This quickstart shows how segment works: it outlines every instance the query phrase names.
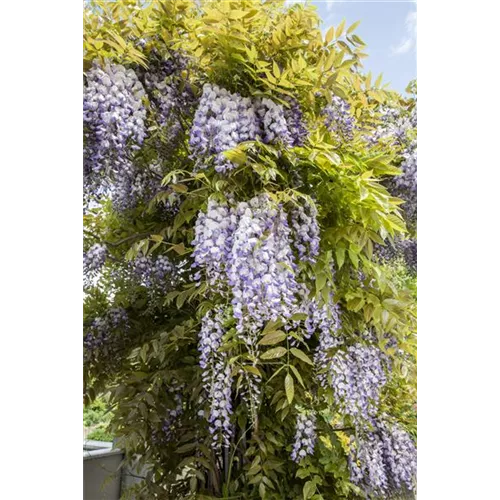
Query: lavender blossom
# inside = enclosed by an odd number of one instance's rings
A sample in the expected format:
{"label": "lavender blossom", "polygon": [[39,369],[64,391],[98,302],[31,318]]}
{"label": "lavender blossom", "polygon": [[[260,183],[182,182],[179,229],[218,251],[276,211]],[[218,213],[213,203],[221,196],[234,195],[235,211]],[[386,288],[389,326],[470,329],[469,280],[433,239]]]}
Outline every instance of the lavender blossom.
{"label": "lavender blossom", "polygon": [[315,443],[317,438],[316,433],[316,416],[312,413],[304,414],[306,413],[297,413],[295,441],[291,455],[292,460],[298,463],[307,455],[312,455],[314,452]]}
{"label": "lavender blossom", "polygon": [[83,254],[83,262],[84,278],[88,281],[95,277],[99,272],[105,263],[107,255],[107,249],[103,244],[95,243],[89,250]]}
{"label": "lavender blossom", "polygon": [[[193,267],[205,270],[209,283],[214,286],[221,287],[225,277],[226,264],[228,263],[232,246],[233,236],[236,226],[236,216],[233,209],[224,204],[219,204],[213,199],[208,202],[207,213],[200,212],[195,225],[195,239],[191,242],[194,247],[193,256],[194,261]],[[199,272],[194,277],[199,280],[201,276]]]}
{"label": "lavender blossom", "polygon": [[290,107],[284,109],[284,115],[291,140],[290,143],[291,146],[303,146],[308,133],[306,125],[301,108],[297,100],[286,96],[285,100],[289,103]]}
{"label": "lavender blossom", "polygon": [[326,115],[325,122],[326,127],[331,131],[339,135],[343,139],[349,141],[353,139],[353,132],[355,123],[350,111],[350,105],[345,100],[338,96],[333,96],[331,104],[325,107],[323,113]]}
{"label": "lavender blossom", "polygon": [[[205,84],[203,88],[203,93],[196,111],[190,135],[190,145],[194,158],[198,160],[202,157],[208,155],[215,155],[215,168],[217,172],[223,173],[232,169],[236,166],[228,161],[223,152],[233,148],[243,141],[255,140],[258,131],[256,117],[251,100],[230,92],[215,85]],[[205,163],[201,162],[198,168],[206,168]]]}
{"label": "lavender blossom", "polygon": [[219,452],[221,446],[228,447],[233,432],[233,428],[230,419],[232,412],[232,400],[231,391],[232,383],[231,370],[228,364],[226,352],[219,350],[224,333],[223,324],[223,308],[219,307],[214,312],[208,311],[203,318],[199,338],[200,366],[203,372],[202,377],[204,387],[210,406],[208,421],[210,425],[209,430],[213,437],[213,444]]}
{"label": "lavender blossom", "polygon": [[107,64],[103,69],[95,63],[91,70],[86,74],[86,84],[83,97],[83,115],[85,134],[84,161],[84,172],[87,185],[98,191],[101,181],[111,174],[118,177],[127,175],[129,151],[138,147],[144,140],[146,133],[145,119],[146,111],[142,101],[145,94],[144,89],[133,70],[128,70],[119,65]]}
{"label": "lavender blossom", "polygon": [[286,145],[290,145],[294,142],[289,130],[283,106],[274,102],[267,98],[256,101],[255,105],[256,115],[258,116],[260,125],[260,132],[264,143],[272,144],[277,143],[282,143]]}
{"label": "lavender blossom", "polygon": [[413,491],[416,477],[417,460],[416,447],[408,433],[399,424],[390,424],[383,420],[373,420],[371,428],[367,427],[360,431],[357,442],[351,441],[351,451],[348,458],[352,482],[358,485],[370,496],[380,496],[385,498],[403,491]]}
{"label": "lavender blossom", "polygon": [[320,234],[320,229],[317,220],[318,211],[312,200],[305,200],[304,204],[294,209],[291,214],[291,224],[294,231],[294,243],[299,255],[299,260],[314,263],[319,252]]}
{"label": "lavender blossom", "polygon": [[153,258],[150,256],[139,256],[131,263],[132,271],[139,283],[147,288],[161,292],[164,292],[171,288],[176,278],[175,267],[167,257],[163,255]]}
{"label": "lavender blossom", "polygon": [[385,384],[387,380],[384,368],[385,357],[381,350],[375,347],[356,344],[348,348],[346,352],[338,351],[329,363],[329,375],[335,398],[340,407],[341,411],[349,415],[356,421],[370,420],[376,413],[381,389]]}
{"label": "lavender blossom", "polygon": [[[293,313],[297,288],[295,273],[296,269],[290,244],[290,229],[287,222],[287,218],[281,206],[273,203],[266,194],[252,198],[249,202],[239,203],[237,209],[238,225],[233,237],[233,241],[228,268],[228,278],[232,291],[233,314],[237,320],[237,330],[242,334],[249,325],[260,329],[266,321],[290,317]],[[254,343],[252,338],[246,338],[248,344]]]}

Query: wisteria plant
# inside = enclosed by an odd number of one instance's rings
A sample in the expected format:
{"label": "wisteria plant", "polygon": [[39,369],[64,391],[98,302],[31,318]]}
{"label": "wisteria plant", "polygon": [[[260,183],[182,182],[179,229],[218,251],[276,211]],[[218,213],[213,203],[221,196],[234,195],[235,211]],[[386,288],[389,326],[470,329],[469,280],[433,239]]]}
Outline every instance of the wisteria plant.
{"label": "wisteria plant", "polygon": [[105,392],[113,407],[112,432],[142,481],[122,495],[137,499],[372,499],[411,495],[416,487],[416,295],[394,271],[390,249],[416,241],[416,95],[401,96],[363,70],[364,42],[354,31],[358,25],[330,27],[324,36],[314,7],[277,0],[231,0],[225,1],[165,0],[151,1],[86,2],[84,12],[83,175],[84,197],[84,399],[88,404]]}

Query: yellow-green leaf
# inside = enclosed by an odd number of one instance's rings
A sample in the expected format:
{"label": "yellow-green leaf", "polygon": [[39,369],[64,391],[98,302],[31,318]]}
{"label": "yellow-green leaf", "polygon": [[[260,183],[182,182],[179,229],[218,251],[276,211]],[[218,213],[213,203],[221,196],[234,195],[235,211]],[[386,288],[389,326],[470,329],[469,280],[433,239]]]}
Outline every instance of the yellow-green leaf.
{"label": "yellow-green leaf", "polygon": [[359,261],[359,257],[357,253],[351,249],[348,250],[350,251],[348,251],[351,262],[352,262],[356,269],[358,269]]}
{"label": "yellow-green leaf", "polygon": [[250,365],[246,365],[242,367],[244,368],[243,369],[248,372],[258,376],[261,376],[261,374],[257,367]]}
{"label": "yellow-green leaf", "polygon": [[290,368],[295,375],[297,379],[304,389],[305,389],[305,386],[302,378],[296,367],[292,365],[290,365]]}
{"label": "yellow-green leaf", "polygon": [[339,269],[341,268],[345,260],[345,248],[341,247],[337,247],[335,251],[337,263]]}
{"label": "yellow-green leaf", "polygon": [[184,193],[188,191],[188,187],[183,184],[173,184],[171,186],[173,190],[180,193]]}
{"label": "yellow-green leaf", "polygon": [[308,364],[313,365],[313,363],[311,359],[302,351],[296,348],[291,348],[290,351],[294,356]]}
{"label": "yellow-green leaf", "polygon": [[361,21],[359,20],[355,22],[348,28],[347,33],[348,34],[352,33],[359,25]]}
{"label": "yellow-green leaf", "polygon": [[247,12],[246,11],[238,10],[231,10],[229,13],[229,18],[232,19],[236,19],[234,20],[240,19],[246,16],[247,14]]}
{"label": "yellow-green leaf", "polygon": [[331,69],[337,56],[337,54],[332,50],[327,59],[325,63],[324,69],[327,71]]}
{"label": "yellow-green leaf", "polygon": [[293,400],[294,396],[294,384],[292,376],[288,373],[285,378],[285,390],[286,394],[289,404],[291,404]]}
{"label": "yellow-green leaf", "polygon": [[287,349],[283,347],[276,347],[265,352],[261,357],[261,359],[266,360],[274,359],[279,358],[283,356],[287,353]]}
{"label": "yellow-green leaf", "polygon": [[263,345],[273,345],[278,343],[286,339],[286,334],[283,332],[278,330],[267,334],[258,342],[258,344]]}
{"label": "yellow-green leaf", "polygon": [[337,28],[336,32],[335,33],[335,37],[338,38],[340,37],[344,29],[345,25],[345,19],[344,19]]}
{"label": "yellow-green leaf", "polygon": [[274,76],[278,79],[279,79],[281,75],[280,70],[276,62],[274,60],[273,63],[273,70]]}
{"label": "yellow-green leaf", "polygon": [[334,26],[330,27],[325,36],[325,40],[326,44],[329,44],[332,40],[334,36]]}
{"label": "yellow-green leaf", "polygon": [[307,481],[304,486],[303,489],[303,499],[306,500],[310,499],[314,494],[316,490],[316,487],[313,481]]}

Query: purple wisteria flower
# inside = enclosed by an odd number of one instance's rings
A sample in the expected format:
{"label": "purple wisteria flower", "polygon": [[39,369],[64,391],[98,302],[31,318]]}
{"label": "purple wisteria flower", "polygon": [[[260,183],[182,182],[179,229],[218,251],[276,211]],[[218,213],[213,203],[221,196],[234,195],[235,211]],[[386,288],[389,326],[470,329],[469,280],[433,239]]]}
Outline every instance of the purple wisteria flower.
{"label": "purple wisteria flower", "polygon": [[104,347],[108,352],[112,352],[113,347],[112,336],[112,332],[118,328],[128,329],[128,317],[127,312],[122,308],[118,307],[109,309],[104,316],[94,318],[87,330],[83,340],[84,350],[84,359],[87,361],[96,360],[102,352]]}
{"label": "purple wisteria flower", "polygon": [[[285,212],[282,207],[272,201],[268,195],[261,195],[251,199],[248,203],[242,202],[237,205],[238,225],[233,237],[233,241],[228,268],[228,279],[232,292],[233,313],[237,321],[237,330],[242,333],[249,328],[261,328],[266,321],[290,317],[293,313],[296,297],[297,285],[295,273],[296,266],[290,244],[290,230]],[[250,336],[246,341],[250,344],[254,342]]]}
{"label": "purple wisteria flower", "polygon": [[221,446],[228,447],[233,433],[233,428],[230,419],[232,412],[232,378],[226,352],[220,350],[222,338],[225,332],[223,328],[224,310],[221,306],[212,311],[208,311],[203,318],[199,336],[200,366],[202,370],[202,380],[210,408],[207,419],[210,425],[209,430],[213,437],[213,444],[219,452]]}
{"label": "purple wisteria flower", "polygon": [[319,306],[314,298],[309,304],[308,317],[305,323],[306,330],[309,336],[315,331],[319,330],[319,338],[318,345],[314,354],[314,362],[317,374],[318,381],[322,387],[326,387],[328,382],[328,376],[331,370],[332,356],[332,350],[343,343],[343,337],[338,333],[341,327],[340,312],[340,307],[333,302],[333,296],[330,296],[329,302]]}
{"label": "purple wisteria flower", "polygon": [[316,417],[314,413],[310,412],[306,413],[299,413],[297,414],[295,439],[291,456],[292,460],[298,463],[305,457],[314,453],[314,449],[317,437],[316,434]]}
{"label": "purple wisteria flower", "polygon": [[339,96],[333,96],[331,104],[325,107],[323,112],[325,115],[325,126],[331,131],[339,135],[343,139],[349,141],[353,139],[353,134],[355,123],[354,117],[351,113],[350,108],[351,108],[350,104]]}
{"label": "purple wisteria flower", "polygon": [[103,244],[95,243],[89,250],[83,254],[83,268],[85,281],[89,282],[98,275],[99,272],[105,263],[107,255],[107,249]]}
{"label": "purple wisteria flower", "polygon": [[[208,281],[211,285],[218,287],[222,287],[226,279],[225,270],[230,257],[233,239],[233,234],[236,228],[237,218],[234,209],[225,204],[221,204],[212,199],[208,201],[207,212],[200,212],[195,225],[195,239],[191,242],[194,247],[193,256],[194,261],[193,267],[205,270]],[[194,277],[199,280],[202,277],[199,271]]]}
{"label": "purple wisteria flower", "polygon": [[[258,131],[257,120],[251,100],[236,93],[232,93],[216,85],[204,84],[203,93],[196,111],[190,135],[190,146],[194,158],[198,160],[209,155],[215,155],[215,167],[216,171],[223,173],[236,167],[222,153],[233,148],[242,142],[256,139]],[[202,161],[198,163],[199,168],[205,168],[206,164]]]}
{"label": "purple wisteria flower", "polygon": [[391,424],[384,420],[373,420],[371,427],[367,427],[358,432],[358,440],[351,439],[351,450],[348,458],[352,482],[360,486],[367,495],[385,497],[403,491],[413,491],[416,477],[417,463],[417,454],[415,445],[409,434],[397,423]]}
{"label": "purple wisteria flower", "polygon": [[294,231],[294,245],[298,252],[299,260],[314,263],[319,252],[320,236],[320,230],[317,218],[318,212],[316,206],[312,200],[306,199],[303,204],[291,211],[291,225]]}
{"label": "purple wisteria flower", "polygon": [[347,351],[338,351],[329,362],[329,376],[331,385],[333,389],[335,398],[342,412],[348,414],[356,421],[368,421],[375,415],[377,411],[381,388],[386,384],[387,379],[385,371],[385,355],[378,347],[356,344],[348,347]]}
{"label": "purple wisteria flower", "polygon": [[308,132],[301,108],[297,100],[288,96],[287,95],[284,99],[289,103],[290,107],[284,109],[284,115],[291,140],[290,145],[293,146],[303,146],[308,134]]}
{"label": "purple wisteria flower", "polygon": [[127,69],[120,65],[107,64],[102,69],[96,62],[86,75],[86,83],[83,96],[83,115],[85,135],[84,162],[84,172],[86,185],[95,190],[99,189],[103,176],[112,174],[117,178],[129,176],[132,171],[128,157],[129,151],[138,148],[146,136],[146,127],[145,123],[146,111],[143,102],[145,91],[133,70]]}
{"label": "purple wisteria flower", "polygon": [[164,255],[160,255],[154,259],[150,256],[140,256],[133,260],[131,264],[133,274],[141,286],[159,291],[166,291],[174,284],[176,277],[176,268],[168,258]]}
{"label": "purple wisteria flower", "polygon": [[266,97],[255,102],[255,106],[256,114],[259,119],[260,129],[260,133],[263,143],[272,144],[280,142],[286,145],[292,145],[293,139],[290,133],[285,115],[285,110],[283,106],[274,102]]}

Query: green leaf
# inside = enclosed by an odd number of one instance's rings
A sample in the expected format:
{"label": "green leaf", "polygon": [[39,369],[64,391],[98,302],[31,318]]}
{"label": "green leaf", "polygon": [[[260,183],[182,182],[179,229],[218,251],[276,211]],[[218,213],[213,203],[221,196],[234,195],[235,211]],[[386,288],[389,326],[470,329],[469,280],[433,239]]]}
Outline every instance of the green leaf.
{"label": "green leaf", "polygon": [[246,365],[242,367],[244,368],[243,369],[248,372],[258,376],[261,376],[261,374],[257,367],[250,365]]}
{"label": "green leaf", "polygon": [[291,320],[294,321],[303,321],[307,320],[308,316],[307,314],[303,313],[296,313],[291,316]]}
{"label": "green leaf", "polygon": [[314,494],[316,490],[316,487],[313,481],[307,481],[304,486],[303,489],[303,496],[304,500],[311,498]]}
{"label": "green leaf", "polygon": [[364,41],[358,36],[357,35],[353,35],[352,37],[355,42],[362,46],[364,46],[366,45]]}
{"label": "green leaf", "polygon": [[291,365],[290,364],[290,368],[295,375],[297,379],[303,388],[305,389],[305,386],[302,378],[299,372],[295,366]]}
{"label": "green leaf", "polygon": [[281,342],[286,339],[286,334],[279,330],[266,334],[258,343],[258,344],[263,345],[273,345],[278,343]]}
{"label": "green leaf", "polygon": [[182,255],[186,253],[186,249],[184,245],[184,243],[179,243],[181,244],[173,245],[170,249],[170,250],[174,250],[177,254]]}
{"label": "green leaf", "polygon": [[293,400],[294,396],[294,384],[292,376],[288,373],[285,378],[285,390],[286,394],[289,404],[291,404]]}
{"label": "green leaf", "polygon": [[262,481],[259,485],[259,494],[262,499],[264,499],[266,494],[266,488],[263,482]]}
{"label": "green leaf", "polygon": [[231,150],[223,151],[224,156],[230,161],[240,166],[246,163],[247,159],[247,156],[245,152],[240,149],[235,149]]}
{"label": "green leaf", "polygon": [[334,36],[334,31],[335,31],[333,26],[331,27],[330,27],[325,36],[325,40],[326,44],[329,44],[332,40]]}
{"label": "green leaf", "polygon": [[296,476],[298,478],[303,479],[310,476],[311,475],[308,469],[309,468],[301,468],[297,471]]}
{"label": "green leaf", "polygon": [[361,21],[362,20],[359,20],[355,22],[348,28],[347,33],[348,34],[352,33],[359,25]]}
{"label": "green leaf", "polygon": [[276,78],[279,79],[281,75],[279,68],[276,62],[274,60],[273,62],[273,73]]}
{"label": "green leaf", "polygon": [[188,443],[176,449],[175,452],[180,454],[185,453],[192,450],[196,447],[196,443]]}
{"label": "green leaf", "polygon": [[337,247],[335,251],[337,263],[339,269],[341,268],[345,260],[345,248],[341,247]]}
{"label": "green leaf", "polygon": [[313,363],[311,359],[302,351],[296,348],[291,348],[290,351],[294,356],[308,364],[313,365]]}
{"label": "green leaf", "polygon": [[247,12],[242,10],[231,10],[229,13],[229,18],[232,19],[237,20],[243,18],[247,15]]}
{"label": "green leaf", "polygon": [[344,29],[345,25],[345,19],[344,19],[337,28],[336,32],[335,33],[335,37],[338,38],[340,37]]}
{"label": "green leaf", "polygon": [[359,257],[357,253],[351,249],[348,250],[350,251],[348,251],[350,259],[356,269],[358,269],[359,263]]}
{"label": "green leaf", "polygon": [[274,359],[279,358],[283,356],[287,353],[287,349],[283,347],[277,347],[266,351],[263,355],[262,353],[261,359],[266,360]]}
{"label": "green leaf", "polygon": [[171,186],[174,191],[181,193],[186,193],[188,190],[187,186],[183,184],[172,184]]}
{"label": "green leaf", "polygon": [[320,273],[322,274],[317,275],[316,280],[316,290],[318,294],[324,287],[326,283],[327,277],[324,273]]}

